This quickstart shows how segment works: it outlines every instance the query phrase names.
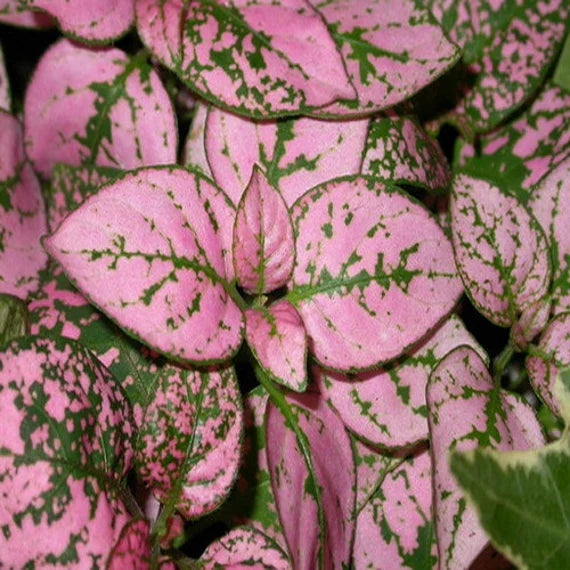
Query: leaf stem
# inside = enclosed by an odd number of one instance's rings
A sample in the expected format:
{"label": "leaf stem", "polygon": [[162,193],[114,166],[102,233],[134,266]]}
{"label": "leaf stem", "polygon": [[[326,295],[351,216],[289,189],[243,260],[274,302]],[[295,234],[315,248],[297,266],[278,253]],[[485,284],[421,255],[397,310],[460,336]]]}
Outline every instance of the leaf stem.
{"label": "leaf stem", "polygon": [[509,342],[504,348],[498,356],[494,359],[493,366],[493,377],[496,387],[500,387],[502,377],[515,352],[514,346]]}

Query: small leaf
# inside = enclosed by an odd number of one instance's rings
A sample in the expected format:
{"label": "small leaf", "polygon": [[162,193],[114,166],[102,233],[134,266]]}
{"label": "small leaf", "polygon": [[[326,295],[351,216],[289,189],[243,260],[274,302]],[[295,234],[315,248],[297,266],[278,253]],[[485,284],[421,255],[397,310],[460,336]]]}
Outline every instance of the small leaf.
{"label": "small leaf", "polygon": [[364,177],[349,177],[333,181],[310,190],[291,209],[296,236],[297,258],[288,299],[299,311],[310,339],[310,349],[322,366],[349,372],[370,368],[397,357],[432,329],[453,307],[462,290],[461,284],[456,275],[451,245],[440,227],[427,210],[396,188]]}
{"label": "small leaf", "polygon": [[205,144],[206,119],[208,114],[208,105],[199,102],[195,105],[193,118],[188,135],[185,142],[182,163],[188,167],[199,170],[207,176],[213,178],[206,155]]}
{"label": "small leaf", "polygon": [[555,71],[554,71],[552,80],[554,84],[564,89],[565,91],[570,93],[570,35],[567,34],[565,42],[561,53],[559,57]]}
{"label": "small leaf", "polygon": [[266,118],[309,111],[340,99],[354,99],[355,94],[346,74],[341,57],[319,14],[305,0],[266,0],[252,4],[239,0],[226,4],[193,1],[183,5],[175,0],[139,0],[136,4],[136,15],[139,34],[150,50],[186,84],[208,100],[217,102],[239,113],[258,118]]}
{"label": "small leaf", "polygon": [[294,307],[288,301],[280,301],[267,308],[263,307],[249,309],[245,311],[246,327],[246,339],[256,359],[273,380],[297,392],[303,392],[307,385],[307,356],[308,342],[306,333],[301,319]]}
{"label": "small leaf", "polygon": [[222,192],[200,175],[175,167],[144,169],[130,174],[100,191],[67,218],[55,234],[45,240],[45,247],[60,263],[70,278],[89,299],[129,334],[144,341],[152,348],[172,358],[186,362],[209,362],[226,360],[234,354],[241,343],[243,332],[243,315],[231,296],[232,291],[227,280],[224,250],[224,235],[234,216],[233,209]]}
{"label": "small leaf", "polygon": [[115,48],[94,50],[74,44],[67,40],[61,40],[44,53],[36,69],[26,93],[24,112],[26,150],[35,167],[43,177],[49,178],[54,165],[60,161],[75,166],[84,164],[106,166],[122,169],[131,169],[146,165],[167,164],[176,162],[177,132],[172,104],[156,72],[140,58],[129,59],[125,53]]}
{"label": "small leaf", "polygon": [[[11,101],[10,87],[8,77],[5,66],[4,61],[4,57],[2,49],[0,44],[0,110],[10,111]],[[0,18],[1,21],[1,15]]]}
{"label": "small leaf", "polygon": [[33,11],[28,7],[28,3],[24,0],[0,0],[0,22],[26,28],[48,28],[54,25],[53,20],[46,13]]}
{"label": "small leaf", "polygon": [[454,180],[450,207],[451,225],[457,267],[470,297],[477,309],[489,320],[499,326],[507,327],[515,324],[518,314],[542,299],[548,291],[551,273],[548,246],[542,229],[532,214],[514,197],[502,192],[498,187],[484,180],[460,175]]}
{"label": "small leaf", "polygon": [[4,294],[0,294],[0,347],[14,339],[28,334],[29,322],[28,310],[26,304],[16,297]]}
{"label": "small leaf", "polygon": [[233,257],[236,277],[239,285],[249,293],[256,295],[267,293],[284,286],[291,276],[295,258],[295,247],[292,223],[286,204],[277,190],[268,182],[267,178],[260,168],[255,166],[248,184],[237,207],[233,238]]}
{"label": "small leaf", "polygon": [[151,554],[149,534],[150,536],[150,526],[147,520],[141,519],[131,519],[123,528],[117,544],[112,549],[107,562],[106,570],[124,570],[128,568],[130,570],[148,570]]}

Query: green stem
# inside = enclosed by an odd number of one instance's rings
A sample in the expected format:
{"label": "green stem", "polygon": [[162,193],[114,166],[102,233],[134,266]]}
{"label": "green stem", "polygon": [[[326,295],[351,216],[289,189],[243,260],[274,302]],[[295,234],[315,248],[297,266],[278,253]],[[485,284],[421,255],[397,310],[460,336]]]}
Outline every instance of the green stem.
{"label": "green stem", "polygon": [[493,363],[493,378],[496,386],[500,388],[501,379],[505,371],[515,352],[514,346],[509,342],[501,352],[495,359]]}

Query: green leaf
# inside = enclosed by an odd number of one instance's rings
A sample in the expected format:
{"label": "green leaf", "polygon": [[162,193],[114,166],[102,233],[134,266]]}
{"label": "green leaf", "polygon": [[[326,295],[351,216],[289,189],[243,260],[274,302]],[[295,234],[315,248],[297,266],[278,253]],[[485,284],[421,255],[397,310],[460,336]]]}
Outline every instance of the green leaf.
{"label": "green leaf", "polygon": [[0,346],[18,337],[26,335],[29,327],[28,318],[28,312],[26,304],[18,298],[7,294],[0,294]]}
{"label": "green leaf", "polygon": [[554,72],[552,81],[555,84],[569,92],[570,92],[570,34],[568,34],[556,67]]}

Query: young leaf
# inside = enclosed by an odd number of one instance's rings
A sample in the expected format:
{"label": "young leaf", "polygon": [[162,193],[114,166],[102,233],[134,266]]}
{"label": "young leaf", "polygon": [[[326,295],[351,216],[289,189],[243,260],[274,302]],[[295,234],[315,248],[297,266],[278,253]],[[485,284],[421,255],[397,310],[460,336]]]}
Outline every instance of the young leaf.
{"label": "young leaf", "polygon": [[440,568],[468,568],[487,543],[488,539],[478,524],[475,513],[468,505],[451,475],[448,460],[450,452],[468,450],[479,446],[500,449],[525,449],[542,445],[544,440],[539,424],[531,407],[520,399],[496,388],[484,362],[472,348],[463,346],[455,349],[442,359],[431,375],[427,389],[428,414],[434,475],[434,504]]}
{"label": "young leaf", "polygon": [[89,199],[66,219],[57,232],[45,240],[45,247],[60,263],[69,277],[90,300],[131,335],[142,340],[155,350],[180,361],[202,363],[227,360],[235,353],[241,343],[243,332],[243,316],[234,299],[235,295],[227,280],[224,253],[224,232],[234,219],[233,209],[224,194],[199,174],[173,167],[144,169],[130,174],[100,191]]}
{"label": "young leaf", "polygon": [[552,80],[555,85],[557,85],[566,91],[570,93],[570,35],[567,34],[566,39],[555,70],[553,74]]}
{"label": "young leaf", "polygon": [[315,367],[314,375],[322,394],[338,413],[347,428],[358,436],[374,445],[390,448],[406,447],[428,438],[427,412],[425,396],[426,387],[430,373],[441,358],[457,346],[464,344],[472,346],[483,358],[487,359],[484,351],[467,330],[458,317],[452,315],[442,326],[425,341],[408,354],[382,369],[350,377],[334,372],[329,372]]}
{"label": "young leaf", "polygon": [[185,83],[206,99],[230,108],[236,112],[258,118],[268,118],[280,115],[304,113],[340,99],[354,99],[355,93],[348,79],[340,55],[319,14],[305,0],[286,0],[264,1],[250,4],[242,0],[235,0],[229,4],[195,1],[182,4],[175,0],[139,0],[136,4],[136,15],[139,34],[151,51]]}
{"label": "young leaf", "polygon": [[29,325],[29,319],[28,310],[26,304],[16,297],[4,294],[0,294],[0,347],[14,339],[19,337],[24,336],[28,333]]}
{"label": "young leaf", "polygon": [[273,380],[297,392],[303,392],[307,385],[307,360],[308,342],[306,333],[301,319],[294,307],[288,302],[284,300],[276,303],[267,308],[263,307],[245,310],[246,330],[246,338],[255,358]]}
{"label": "young leaf", "polygon": [[213,178],[206,155],[205,144],[206,119],[208,114],[209,105],[199,102],[194,106],[194,114],[189,132],[185,142],[182,163],[190,168],[199,170],[209,177]]}
{"label": "young leaf", "polygon": [[[354,525],[353,513],[355,501],[355,467],[349,438],[341,421],[316,394],[291,395],[287,398],[299,427],[305,435],[314,471],[308,471],[294,431],[289,428],[283,415],[271,402],[268,406],[266,420],[267,456],[272,485],[283,529],[295,570],[313,570],[317,568],[336,569],[348,565]],[[319,508],[316,499],[316,486],[320,488],[321,505],[324,521],[319,520]]]}
{"label": "young leaf", "polygon": [[107,563],[106,570],[124,570],[128,568],[130,570],[148,570],[151,554],[149,534],[150,536],[150,526],[147,520],[141,519],[131,519],[123,528],[116,544],[113,548],[109,556]]}
{"label": "young leaf", "polygon": [[231,366],[217,371],[182,370],[170,376],[162,373],[155,396],[147,408],[141,427],[141,444],[136,454],[137,467],[141,477],[165,506],[165,510],[170,516],[176,508],[185,518],[198,518],[217,508],[228,495],[236,478],[240,456],[240,446],[243,428],[243,419],[241,401],[235,373]]}
{"label": "young leaf", "polygon": [[11,102],[10,87],[6,70],[4,62],[4,57],[2,49],[0,44],[0,110],[10,111]]}
{"label": "young leaf", "polygon": [[284,286],[291,276],[295,258],[295,247],[292,223],[287,206],[277,189],[272,187],[264,173],[258,166],[254,166],[251,177],[237,208],[233,236],[233,257],[236,277],[239,285],[250,294],[259,295],[270,292]]}
{"label": "young leaf", "polygon": [[486,181],[462,174],[456,177],[453,184],[450,207],[451,225],[457,267],[470,297],[477,309],[489,320],[499,326],[508,327],[516,322],[518,314],[542,299],[548,291],[551,274],[548,245],[542,229],[532,214],[514,197],[503,192],[496,186]]}
{"label": "young leaf", "polygon": [[397,357],[434,327],[453,307],[462,290],[461,284],[456,275],[451,245],[440,227],[427,210],[396,188],[365,177],[348,177],[333,181],[312,189],[293,205],[292,214],[296,236],[297,258],[288,299],[299,311],[310,339],[310,349],[323,366],[344,371],[357,371],[373,367]]}
{"label": "young leaf", "polygon": [[264,169],[272,185],[278,188],[288,207],[308,189],[335,177],[359,173],[362,153],[365,145],[369,120],[361,119],[346,121],[325,121],[305,118],[263,122],[253,122],[211,106],[206,122],[205,145],[207,157],[214,179],[228,194],[234,202],[238,203],[249,179],[254,165],[259,163]]}
{"label": "young leaf", "polygon": [[177,130],[171,102],[156,72],[141,58],[129,59],[125,53],[115,48],[94,50],[74,44],[67,40],[61,40],[45,52],[36,69],[27,91],[24,106],[26,150],[35,167],[44,177],[49,178],[54,165],[59,162],[77,166],[86,164],[128,169],[151,164],[167,164],[176,162],[177,142]]}
{"label": "young leaf", "polygon": [[0,0],[0,22],[26,28],[47,28],[53,26],[54,22],[48,15],[42,12],[32,11],[25,0]]}

